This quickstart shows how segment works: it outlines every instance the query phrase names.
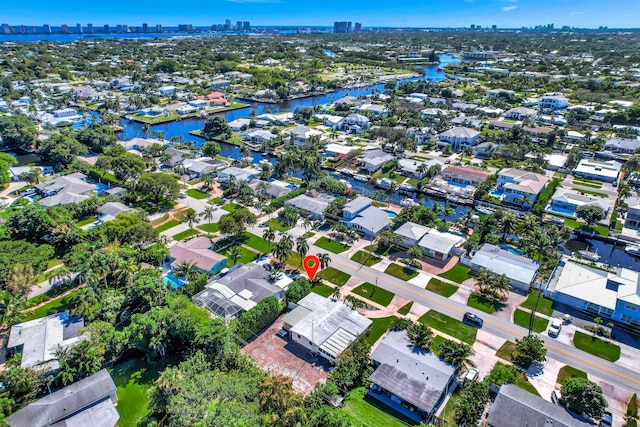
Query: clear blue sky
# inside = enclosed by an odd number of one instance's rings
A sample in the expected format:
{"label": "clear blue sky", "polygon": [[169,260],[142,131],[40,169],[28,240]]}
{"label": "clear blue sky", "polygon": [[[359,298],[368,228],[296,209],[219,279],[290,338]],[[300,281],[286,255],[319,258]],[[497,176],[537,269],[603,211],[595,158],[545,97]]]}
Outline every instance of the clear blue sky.
{"label": "clear blue sky", "polygon": [[0,0],[2,4],[0,15],[1,20],[12,25],[41,25],[45,23],[58,26],[64,23],[70,25],[91,23],[95,25],[112,24],[139,25],[144,22],[151,24],[176,25],[180,23],[190,23],[196,25],[209,25],[223,22],[227,17],[233,21],[248,20],[254,25],[331,25],[334,20],[347,20],[361,23],[365,26],[456,27],[474,24],[483,26],[518,27],[553,23],[558,27],[565,25],[581,27],[640,27],[640,0],[357,0],[189,0],[185,1],[147,0],[97,0],[89,1],[67,0]]}

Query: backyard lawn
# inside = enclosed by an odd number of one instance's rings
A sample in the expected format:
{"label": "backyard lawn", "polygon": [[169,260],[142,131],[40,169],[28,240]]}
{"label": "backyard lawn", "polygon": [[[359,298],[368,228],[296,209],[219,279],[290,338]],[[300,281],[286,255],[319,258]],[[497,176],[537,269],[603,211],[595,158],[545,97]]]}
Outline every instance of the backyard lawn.
{"label": "backyard lawn", "polygon": [[576,347],[577,348],[609,361],[613,362],[619,359],[620,357],[621,350],[619,346],[604,340],[576,330],[573,341],[573,342]]}
{"label": "backyard lawn", "polygon": [[369,300],[379,304],[386,307],[391,301],[396,294],[367,282],[355,288],[352,292]]}
{"label": "backyard lawn", "polygon": [[314,245],[336,254],[343,252],[350,248],[350,246],[328,238],[323,236],[316,241]]}
{"label": "backyard lawn", "polygon": [[[251,262],[255,260],[258,256],[258,254],[242,246],[239,246],[241,251],[241,255],[238,259],[236,263],[246,264]],[[227,267],[231,267],[231,266],[235,265],[229,257],[229,253],[232,247],[235,246],[230,246],[221,254],[227,257]]]}
{"label": "backyard lawn", "polygon": [[407,267],[405,267],[395,263],[391,263],[384,272],[402,280],[407,281],[417,276],[418,276],[418,272],[415,271]]}
{"label": "backyard lawn", "polygon": [[311,288],[311,292],[317,293],[318,294],[324,297],[329,297],[333,292],[334,288],[330,286],[326,285],[318,285]]}
{"label": "backyard lawn", "polygon": [[201,191],[197,189],[190,189],[186,191],[187,195],[196,199],[205,199],[212,196],[210,195],[212,194],[205,192]]}
{"label": "backyard lawn", "polygon": [[457,286],[447,283],[435,278],[431,278],[428,283],[426,289],[433,292],[448,298],[452,295],[458,290]]}
{"label": "backyard lawn", "polygon": [[327,281],[339,287],[340,287],[347,283],[351,276],[348,274],[340,271],[332,267],[328,267],[323,269],[321,275],[322,279]]}
{"label": "backyard lawn", "polygon": [[52,301],[32,311],[27,312],[25,316],[24,321],[34,320],[45,316],[73,309],[75,306],[72,300],[79,291],[80,290],[76,290],[61,298]]}
{"label": "backyard lawn", "polygon": [[173,239],[177,241],[184,240],[190,237],[195,235],[200,234],[197,230],[191,228],[179,233],[178,233],[173,236]]}
{"label": "backyard lawn", "polygon": [[[541,294],[540,296],[536,310],[538,312],[550,316],[554,313],[552,308],[553,302],[554,301],[544,298]],[[539,291],[534,290],[529,294],[527,298],[520,306],[532,310],[535,302],[536,296]]]}
{"label": "backyard lawn", "polygon": [[407,425],[416,425],[417,423],[412,421],[367,395],[365,388],[360,387],[353,390],[346,395],[344,402],[344,406],[338,410],[344,413],[349,419],[349,424],[353,426],[364,427],[403,427]]}
{"label": "backyard lawn", "polygon": [[237,207],[238,206],[234,203],[230,203],[225,205],[220,208],[228,212],[234,212]]}
{"label": "backyard lawn", "polygon": [[[528,329],[530,325],[531,313],[518,309],[515,310],[514,317],[514,323],[520,326]],[[540,333],[546,330],[549,322],[547,319],[537,316],[535,316],[533,324],[533,332]]]}
{"label": "backyard lawn", "polygon": [[466,304],[470,307],[478,309],[489,314],[491,314],[502,307],[503,304],[493,299],[476,293],[472,293],[469,297]]}
{"label": "backyard lawn", "polygon": [[176,226],[180,224],[179,220],[172,219],[171,220],[155,228],[155,230],[159,233],[167,230]]}
{"label": "backyard lawn", "polygon": [[471,345],[475,342],[477,331],[477,329],[464,323],[461,321],[434,310],[430,310],[418,320],[425,324],[452,337],[458,338],[458,339]]}
{"label": "backyard lawn", "polygon": [[392,316],[382,318],[376,318],[372,319],[372,324],[368,335],[365,340],[368,343],[372,345],[389,329],[389,327],[393,320],[398,317]]}
{"label": "backyard lawn", "polygon": [[87,218],[86,218],[77,222],[76,225],[77,227],[81,227],[92,223],[98,220],[97,219],[96,217],[89,217]]}
{"label": "backyard lawn", "polygon": [[275,230],[280,232],[284,232],[291,229],[293,227],[276,218],[274,218],[265,222],[265,225]]}
{"label": "backyard lawn", "polygon": [[372,255],[368,252],[362,250],[355,253],[350,259],[366,266],[371,266],[381,261],[381,258],[374,255]]}
{"label": "backyard lawn", "polygon": [[257,250],[262,253],[269,253],[272,247],[270,243],[264,239],[246,231],[243,235],[244,238],[243,241],[244,244]]}
{"label": "backyard lawn", "polygon": [[574,378],[583,378],[588,379],[587,373],[576,368],[566,365],[560,369],[557,379],[557,383],[562,384],[568,380]]}
{"label": "backyard lawn", "polygon": [[219,227],[218,223],[212,223],[210,224],[206,223],[208,224],[199,225],[198,228],[203,231],[207,233],[215,233],[219,231]]}
{"label": "backyard lawn", "polygon": [[460,264],[456,264],[453,268],[443,273],[439,274],[439,276],[453,281],[457,283],[462,283],[471,277],[469,274],[470,268]]}

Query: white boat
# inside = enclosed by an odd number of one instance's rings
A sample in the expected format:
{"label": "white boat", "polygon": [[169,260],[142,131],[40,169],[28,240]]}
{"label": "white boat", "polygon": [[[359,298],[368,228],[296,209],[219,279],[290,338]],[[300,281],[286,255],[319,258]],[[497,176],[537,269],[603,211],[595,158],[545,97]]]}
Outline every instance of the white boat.
{"label": "white boat", "polygon": [[419,206],[420,204],[414,200],[410,198],[404,198],[400,203],[401,206],[404,207],[408,207]]}
{"label": "white boat", "polygon": [[339,172],[344,175],[351,176],[355,175],[354,174],[353,171],[349,170],[350,169],[342,168],[344,169],[340,169]]}
{"label": "white boat", "polygon": [[586,250],[582,250],[578,251],[578,253],[583,258],[592,261],[598,261],[601,257],[601,256],[597,254],[597,250],[593,252]]}
{"label": "white boat", "polygon": [[412,192],[416,190],[416,187],[413,186],[408,184],[400,184],[399,188],[400,190]]}
{"label": "white boat", "polygon": [[494,212],[494,210],[489,208],[478,206],[476,206],[475,209],[478,212],[482,214],[489,215],[493,214]]}
{"label": "white boat", "polygon": [[344,179],[339,180],[340,183],[344,183],[347,187],[348,189],[352,189],[352,187],[351,183],[350,183],[346,180]]}
{"label": "white boat", "polygon": [[367,182],[368,180],[368,178],[367,177],[363,175],[358,174],[354,176],[354,180],[360,182]]}
{"label": "white boat", "polygon": [[388,189],[392,187],[393,182],[391,179],[387,178],[383,178],[379,180],[378,179],[377,185],[382,188],[384,189]]}
{"label": "white boat", "polygon": [[634,244],[627,244],[625,247],[625,252],[631,255],[636,256],[640,256],[640,245]]}

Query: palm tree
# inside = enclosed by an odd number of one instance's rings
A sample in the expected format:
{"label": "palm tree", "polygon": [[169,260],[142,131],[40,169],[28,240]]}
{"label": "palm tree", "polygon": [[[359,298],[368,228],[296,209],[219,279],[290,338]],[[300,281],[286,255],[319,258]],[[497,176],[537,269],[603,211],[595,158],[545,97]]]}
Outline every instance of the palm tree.
{"label": "palm tree", "polygon": [[9,292],[5,291],[0,296],[0,317],[2,324],[8,327],[21,321],[24,316],[24,298],[12,296]]}
{"label": "palm tree", "polygon": [[280,240],[279,242],[285,249],[286,247],[288,251],[291,251],[293,247],[294,243],[293,238],[289,234],[285,234]]}
{"label": "palm tree", "polygon": [[309,218],[304,218],[302,225],[305,231],[306,233],[310,227],[311,229],[312,224]]}
{"label": "palm tree", "polygon": [[499,298],[509,294],[508,293],[512,288],[509,278],[503,274],[496,277],[492,284],[491,288],[491,292],[494,297]]}
{"label": "palm tree", "polygon": [[475,283],[478,287],[481,294],[487,294],[491,288],[494,278],[494,274],[489,270],[483,267],[479,271]]}
{"label": "palm tree", "polygon": [[208,232],[211,232],[211,222],[217,210],[217,208],[207,205],[204,209],[199,215],[199,216],[208,221]]}
{"label": "palm tree", "polygon": [[475,353],[472,347],[464,343],[459,343],[449,340],[445,340],[437,346],[440,358],[449,364],[457,366],[457,371],[460,371],[470,367],[475,367],[475,363],[469,358]]}
{"label": "palm tree", "polygon": [[185,213],[182,218],[188,224],[189,228],[193,228],[193,223],[197,220],[197,216],[198,216],[195,210],[191,208],[189,208]]}
{"label": "palm tree", "polygon": [[413,266],[416,261],[416,259],[420,259],[423,257],[423,253],[420,247],[418,246],[413,246],[407,250],[407,255],[409,258],[411,266],[412,264]]}
{"label": "palm tree", "polygon": [[518,218],[515,214],[511,212],[507,212],[498,222],[498,227],[502,235],[502,241],[506,241],[506,236],[513,233],[515,229],[518,222]]}
{"label": "palm tree", "polygon": [[323,269],[327,268],[330,265],[331,259],[330,255],[327,253],[322,253],[318,255],[320,266]]}
{"label": "palm tree", "polygon": [[443,211],[443,217],[445,221],[449,219],[448,218],[454,215],[455,215],[455,211],[450,205],[446,205]]}
{"label": "palm tree", "polygon": [[236,246],[231,247],[227,253],[227,257],[231,260],[234,265],[236,264],[238,260],[242,255],[242,250],[240,246],[236,245]]}
{"label": "palm tree", "polygon": [[334,287],[331,294],[331,298],[337,301],[338,300],[340,299],[341,295],[340,289],[337,285],[336,287]]}
{"label": "palm tree", "polygon": [[73,300],[75,308],[74,313],[75,314],[83,316],[90,314],[91,310],[99,301],[97,297],[96,293],[93,288],[87,287],[80,289],[74,297]]}
{"label": "palm tree", "polygon": [[434,334],[430,327],[422,323],[418,322],[419,323],[414,323],[407,328],[407,336],[410,342],[423,350],[428,351],[433,343],[434,338]]}
{"label": "palm tree", "polygon": [[213,186],[214,182],[215,182],[213,177],[209,175],[205,175],[203,178],[204,187],[207,189],[211,189]]}
{"label": "palm tree", "polygon": [[270,227],[263,231],[263,239],[267,241],[269,244],[269,248],[271,251],[272,247],[273,246],[271,246],[275,239],[276,231],[272,228]]}
{"label": "palm tree", "polygon": [[195,264],[194,262],[182,261],[174,268],[174,274],[178,277],[184,277],[186,282],[188,278],[188,277],[192,272],[194,270]]}
{"label": "palm tree", "polygon": [[296,249],[297,253],[301,256],[301,263],[302,265],[302,261],[308,252],[309,248],[309,245],[306,239],[302,238],[298,238],[296,241]]}
{"label": "palm tree", "polygon": [[273,256],[279,260],[282,265],[285,265],[290,255],[291,247],[288,246],[288,242],[283,238],[274,245],[272,252]]}

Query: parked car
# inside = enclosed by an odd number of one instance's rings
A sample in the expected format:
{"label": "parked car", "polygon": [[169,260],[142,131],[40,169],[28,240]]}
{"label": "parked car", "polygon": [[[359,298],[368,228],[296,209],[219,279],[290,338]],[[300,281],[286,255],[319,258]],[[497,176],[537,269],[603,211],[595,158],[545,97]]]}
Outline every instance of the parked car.
{"label": "parked car", "polygon": [[476,380],[479,374],[479,370],[475,368],[470,368],[466,374],[464,378],[464,381],[465,383],[470,382]]}
{"label": "parked car", "polygon": [[551,322],[548,329],[548,335],[551,337],[557,337],[559,334],[561,330],[563,322],[562,320],[558,318],[554,318]]}
{"label": "parked car", "polygon": [[282,338],[285,338],[287,336],[288,332],[286,330],[282,329],[280,329],[277,333],[278,336]]}
{"label": "parked car", "polygon": [[601,426],[611,427],[613,423],[613,418],[611,412],[604,412],[601,418],[600,423]]}
{"label": "parked car", "polygon": [[180,191],[179,194],[179,198],[183,199],[187,197],[187,196],[186,192],[182,191]]}
{"label": "parked car", "polygon": [[555,388],[552,392],[551,397],[551,401],[556,404],[561,406],[561,402],[562,398],[560,390],[556,389]]}
{"label": "parked car", "polygon": [[463,322],[468,323],[479,328],[483,327],[483,319],[473,313],[469,312],[466,312],[463,317]]}

